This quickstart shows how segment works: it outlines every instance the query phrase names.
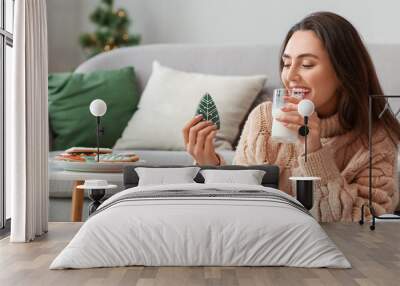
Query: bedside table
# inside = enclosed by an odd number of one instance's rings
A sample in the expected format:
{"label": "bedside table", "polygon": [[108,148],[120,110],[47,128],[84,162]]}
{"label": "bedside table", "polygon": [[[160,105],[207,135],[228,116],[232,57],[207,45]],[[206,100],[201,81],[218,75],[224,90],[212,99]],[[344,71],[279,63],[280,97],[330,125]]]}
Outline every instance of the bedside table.
{"label": "bedside table", "polygon": [[100,179],[115,183],[123,183],[123,173],[114,173],[82,172],[67,171],[62,169],[56,169],[52,168],[49,172],[49,179],[53,180],[70,181],[74,182],[72,190],[71,221],[76,222],[82,221],[83,206],[84,200],[84,189],[78,189],[77,186],[83,184],[85,180],[96,179]]}

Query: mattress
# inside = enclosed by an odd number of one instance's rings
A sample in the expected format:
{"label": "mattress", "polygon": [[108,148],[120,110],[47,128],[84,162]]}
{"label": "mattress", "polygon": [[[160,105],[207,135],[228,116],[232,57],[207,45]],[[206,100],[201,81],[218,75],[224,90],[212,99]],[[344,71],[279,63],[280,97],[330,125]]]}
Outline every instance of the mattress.
{"label": "mattress", "polygon": [[319,224],[299,202],[290,196],[276,189],[254,185],[226,184],[204,184],[192,183],[186,184],[139,186],[125,190],[106,200],[81,228],[75,236],[50,265],[50,269],[105,267],[114,267],[135,265],[154,266],[277,266],[351,268],[350,264],[343,254],[330,239]]}

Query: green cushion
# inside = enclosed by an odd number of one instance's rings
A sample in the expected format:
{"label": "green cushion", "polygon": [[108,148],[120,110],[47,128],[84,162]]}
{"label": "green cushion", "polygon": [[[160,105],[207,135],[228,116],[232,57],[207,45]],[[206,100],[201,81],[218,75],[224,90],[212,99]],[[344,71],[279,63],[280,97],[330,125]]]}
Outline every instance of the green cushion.
{"label": "green cushion", "polygon": [[99,138],[101,147],[105,147],[112,148],[117,139],[119,138],[132,115],[136,111],[139,98],[139,93],[133,67],[128,67],[117,70],[99,71],[84,74],[78,73],[64,73],[50,74],[48,78],[49,106],[49,118],[51,128],[54,138],[51,150],[64,150],[72,146],[96,147],[96,118],[90,113],[89,108],[90,103],[95,99],[101,99],[105,101],[107,105],[107,112],[101,119],[101,124],[105,130],[105,134]]}

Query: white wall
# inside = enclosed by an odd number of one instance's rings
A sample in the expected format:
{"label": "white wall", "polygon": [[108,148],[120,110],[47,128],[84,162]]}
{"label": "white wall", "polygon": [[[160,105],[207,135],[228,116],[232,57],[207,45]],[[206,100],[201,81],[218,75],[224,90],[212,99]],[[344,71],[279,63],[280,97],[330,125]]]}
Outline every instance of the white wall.
{"label": "white wall", "polygon": [[[250,44],[255,43],[280,44],[288,29],[296,22],[311,12],[323,10],[337,12],[351,21],[359,31],[367,43],[395,43],[400,44],[400,19],[399,15],[400,7],[400,1],[394,0],[323,0],[188,0],[115,0],[116,7],[124,7],[133,19],[133,31],[142,34],[143,44],[158,43],[237,43]],[[100,0],[48,0],[49,26],[50,71],[60,71],[73,69],[83,59],[83,55],[77,42],[79,33],[92,30],[88,17]]]}
{"label": "white wall", "polygon": [[82,0],[47,0],[47,4],[48,38],[49,60],[49,72],[61,72],[72,71],[84,58],[79,45],[78,39],[79,35],[82,30],[82,23],[81,18],[86,20],[86,16],[81,10]]}

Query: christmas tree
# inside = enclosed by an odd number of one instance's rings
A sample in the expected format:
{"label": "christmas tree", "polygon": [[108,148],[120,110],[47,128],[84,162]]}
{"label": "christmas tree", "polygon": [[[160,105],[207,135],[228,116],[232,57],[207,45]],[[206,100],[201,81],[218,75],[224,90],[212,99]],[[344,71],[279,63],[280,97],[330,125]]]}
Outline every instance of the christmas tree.
{"label": "christmas tree", "polygon": [[140,43],[140,35],[129,34],[128,29],[130,22],[127,12],[123,9],[120,8],[116,10],[114,8],[114,0],[101,0],[100,4],[90,16],[90,20],[95,24],[96,28],[93,33],[85,33],[80,36],[80,43],[88,57],[91,57],[99,53],[121,47],[126,46],[136,45]]}

